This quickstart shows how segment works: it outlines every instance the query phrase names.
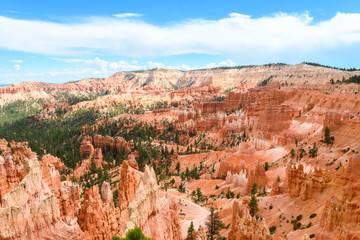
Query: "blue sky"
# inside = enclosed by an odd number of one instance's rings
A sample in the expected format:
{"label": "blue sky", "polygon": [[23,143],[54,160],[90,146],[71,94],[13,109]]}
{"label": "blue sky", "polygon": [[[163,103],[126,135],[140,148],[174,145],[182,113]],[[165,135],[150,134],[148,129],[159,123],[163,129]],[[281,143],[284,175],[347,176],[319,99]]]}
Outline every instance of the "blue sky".
{"label": "blue sky", "polygon": [[13,83],[25,81],[43,81],[55,83],[91,77],[106,77],[118,71],[149,69],[157,67],[187,70],[188,69],[281,62],[293,64],[308,61],[340,67],[360,67],[360,1],[282,1],[278,0],[268,1],[234,1],[228,0],[218,1],[204,0],[162,1],[125,1],[105,0],[101,1],[65,0],[59,1],[31,0],[0,0],[0,84]]}

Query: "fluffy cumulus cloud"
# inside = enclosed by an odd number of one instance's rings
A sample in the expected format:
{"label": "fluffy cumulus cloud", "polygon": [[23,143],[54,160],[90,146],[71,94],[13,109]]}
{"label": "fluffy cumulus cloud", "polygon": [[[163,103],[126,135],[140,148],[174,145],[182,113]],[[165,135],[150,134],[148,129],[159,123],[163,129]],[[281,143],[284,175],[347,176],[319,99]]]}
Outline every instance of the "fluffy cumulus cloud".
{"label": "fluffy cumulus cloud", "polygon": [[[281,59],[285,61],[297,61],[305,59],[315,53],[320,55],[333,51],[340,51],[344,48],[360,49],[360,14],[337,13],[333,18],[322,22],[314,23],[312,18],[308,13],[300,14],[291,14],[281,13],[266,17],[255,18],[237,13],[232,13],[228,17],[218,20],[192,20],[165,26],[158,26],[137,20],[128,19],[138,14],[128,13],[126,14],[116,14],[117,18],[90,18],[77,23],[56,23],[43,21],[23,20],[0,17],[0,36],[6,36],[0,38],[0,48],[48,55],[63,56],[82,56],[92,54],[113,55],[137,57],[153,57],[197,53],[218,55],[233,59],[240,63],[248,63],[252,60],[260,59],[265,62]],[[123,63],[112,64],[112,67],[123,66]],[[105,64],[99,62],[95,64]]]}

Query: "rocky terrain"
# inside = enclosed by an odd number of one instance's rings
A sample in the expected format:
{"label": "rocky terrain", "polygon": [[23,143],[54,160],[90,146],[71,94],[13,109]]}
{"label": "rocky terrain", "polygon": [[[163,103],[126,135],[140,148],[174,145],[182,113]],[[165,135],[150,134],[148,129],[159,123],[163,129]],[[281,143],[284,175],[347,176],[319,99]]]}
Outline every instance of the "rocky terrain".
{"label": "rocky terrain", "polygon": [[335,239],[354,240],[360,238],[360,84],[349,81],[360,71],[349,71],[307,64],[290,65],[271,64],[262,66],[186,71],[157,69],[143,72],[120,72],[103,79],[89,79],[61,84],[30,82],[0,87],[0,239],[110,239],[116,235],[122,237],[136,227],[140,227],[144,235],[153,239],[223,239],[236,240],[259,239],[320,239]]}

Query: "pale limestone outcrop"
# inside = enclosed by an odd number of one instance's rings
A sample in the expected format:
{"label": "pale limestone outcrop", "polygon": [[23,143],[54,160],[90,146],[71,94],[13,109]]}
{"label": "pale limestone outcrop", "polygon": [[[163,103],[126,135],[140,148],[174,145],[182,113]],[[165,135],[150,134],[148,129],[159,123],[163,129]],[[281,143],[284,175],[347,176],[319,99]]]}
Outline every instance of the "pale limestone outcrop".
{"label": "pale limestone outcrop", "polygon": [[109,184],[105,182],[102,186],[101,193],[102,197],[100,197],[98,186],[85,190],[85,195],[79,218],[79,223],[83,232],[82,239],[109,239],[113,235],[125,235],[127,231],[137,226],[141,227],[145,235],[155,239],[163,240],[170,239],[181,239],[180,234],[180,221],[178,213],[176,201],[169,195],[165,195],[161,192],[153,169],[146,165],[144,173],[139,172],[128,165],[128,161],[124,161],[120,171],[119,202],[119,207],[114,207],[112,200],[112,192]]}
{"label": "pale limestone outcrop", "polygon": [[24,176],[24,171],[22,163],[21,161],[21,164],[14,164],[13,157],[12,155],[9,155],[5,156],[0,156],[0,202],[1,204],[1,199],[5,194],[9,193],[12,189],[18,185],[23,178]]}
{"label": "pale limestone outcrop", "polygon": [[113,204],[113,192],[112,192],[110,184],[108,182],[104,182],[102,185],[101,190],[101,197],[103,202],[106,203]]}
{"label": "pale limestone outcrop", "polygon": [[201,226],[203,225],[200,225],[197,231],[195,229],[193,235],[193,240],[205,240],[207,239],[206,230],[206,229]]}
{"label": "pale limestone outcrop", "polygon": [[229,170],[227,173],[227,175],[225,179],[225,180],[227,184],[233,184],[235,188],[236,187],[245,187],[247,183],[246,173],[245,170],[241,170],[238,174],[236,173],[232,174]]}
{"label": "pale limestone outcrop", "polygon": [[30,159],[25,158],[24,163],[25,177],[13,190],[2,198],[2,205],[0,209],[0,238],[21,239],[41,239],[45,238],[54,239],[67,239],[70,237],[73,239],[79,239],[81,231],[76,222],[70,219],[62,222],[58,201],[46,183],[42,178],[42,170],[38,161],[36,158]]}
{"label": "pale limestone outcrop", "polygon": [[129,220],[126,225],[126,230],[132,229],[137,226],[143,226],[148,217],[153,214],[156,214],[159,188],[156,178],[154,170],[146,165],[143,175],[141,176],[139,184],[137,188],[133,199],[128,207],[129,211]]}
{"label": "pale limestone outcrop", "polygon": [[121,182],[120,180],[119,193],[119,205],[120,211],[122,211],[126,210],[130,203],[133,199],[137,190],[139,184],[140,178],[140,172],[137,171],[131,167],[129,165],[127,161],[123,161],[120,172]]}
{"label": "pale limestone outcrop", "polygon": [[41,161],[40,164],[42,171],[42,180],[47,183],[47,184],[53,194],[54,193],[57,197],[59,194],[59,190],[61,185],[60,180],[60,175],[58,171],[53,164],[49,163],[48,163],[45,161]]}
{"label": "pale limestone outcrop", "polygon": [[257,219],[249,215],[247,208],[242,208],[236,200],[233,205],[233,213],[232,217],[231,228],[228,236],[228,240],[269,240],[273,239],[271,235],[264,219]]}
{"label": "pale limestone outcrop", "polygon": [[175,200],[166,195],[162,197],[159,197],[160,193],[160,189],[157,183],[155,172],[152,168],[146,166],[133,199],[128,207],[129,215],[129,220],[126,224],[124,233],[136,226],[140,226],[143,230],[144,234],[153,238],[161,240],[172,239],[181,239],[180,225],[180,221]]}

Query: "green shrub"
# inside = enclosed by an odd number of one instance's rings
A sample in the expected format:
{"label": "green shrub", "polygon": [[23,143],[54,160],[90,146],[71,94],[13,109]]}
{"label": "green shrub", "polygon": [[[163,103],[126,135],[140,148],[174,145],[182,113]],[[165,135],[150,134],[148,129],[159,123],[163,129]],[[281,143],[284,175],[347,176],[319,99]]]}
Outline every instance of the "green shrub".
{"label": "green shrub", "polygon": [[308,237],[310,238],[314,238],[315,236],[315,234],[312,234]]}
{"label": "green shrub", "polygon": [[230,188],[229,186],[227,193],[226,192],[226,197],[227,199],[234,198],[235,197],[235,193],[230,190]]}
{"label": "green shrub", "polygon": [[264,167],[265,171],[267,171],[270,167],[268,162],[265,162]]}
{"label": "green shrub", "polygon": [[273,226],[269,228],[270,233],[272,236],[275,232],[277,227],[275,226]]}
{"label": "green shrub", "polygon": [[313,218],[317,216],[317,214],[316,213],[312,213],[310,216],[310,218]]}
{"label": "green shrub", "polygon": [[148,238],[143,235],[142,231],[139,227],[135,227],[135,228],[130,230],[126,233],[126,237],[124,238],[119,238],[118,236],[114,236],[113,235],[112,240],[151,240],[151,238]]}

